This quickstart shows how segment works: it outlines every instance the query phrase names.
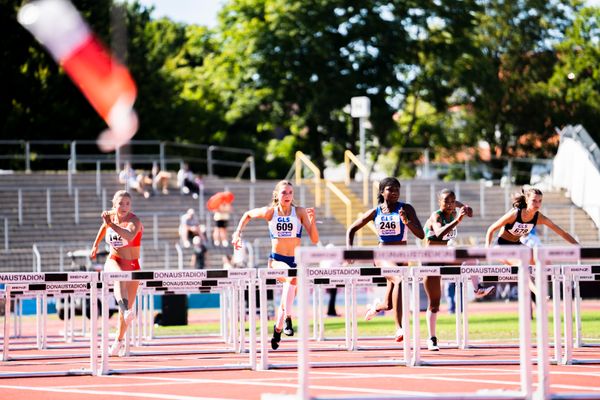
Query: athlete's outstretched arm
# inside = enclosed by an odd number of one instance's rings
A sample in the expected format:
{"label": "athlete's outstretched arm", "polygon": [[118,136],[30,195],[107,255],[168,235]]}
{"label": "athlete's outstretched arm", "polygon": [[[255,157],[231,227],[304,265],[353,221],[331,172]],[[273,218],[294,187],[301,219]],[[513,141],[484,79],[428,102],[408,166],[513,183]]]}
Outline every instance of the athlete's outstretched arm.
{"label": "athlete's outstretched arm", "polygon": [[91,259],[95,259],[97,254],[99,245],[105,236],[107,227],[105,223],[103,223],[100,228],[95,239],[90,253],[90,257]]}
{"label": "athlete's outstretched arm", "polygon": [[356,219],[348,229],[346,233],[346,245],[349,247],[353,245],[353,241],[354,239],[355,233],[363,227],[369,222],[373,220],[376,214],[376,207],[362,214],[357,220]]}
{"label": "athlete's outstretched arm", "polygon": [[486,233],[486,241],[485,243],[486,247],[490,246],[493,240],[493,236],[495,232],[507,224],[513,223],[516,219],[517,211],[516,209],[512,209],[500,218],[489,227]]}
{"label": "athlete's outstretched arm", "polygon": [[538,219],[539,223],[547,226],[569,243],[574,244],[578,244],[577,240],[573,238],[570,234],[557,225],[547,217],[540,213]]}
{"label": "athlete's outstretched arm", "polygon": [[241,248],[241,235],[243,230],[249,221],[254,218],[260,218],[269,220],[273,214],[273,208],[267,207],[262,207],[260,208],[256,208],[246,211],[242,216],[235,231],[233,232],[232,237],[232,245],[237,249]]}

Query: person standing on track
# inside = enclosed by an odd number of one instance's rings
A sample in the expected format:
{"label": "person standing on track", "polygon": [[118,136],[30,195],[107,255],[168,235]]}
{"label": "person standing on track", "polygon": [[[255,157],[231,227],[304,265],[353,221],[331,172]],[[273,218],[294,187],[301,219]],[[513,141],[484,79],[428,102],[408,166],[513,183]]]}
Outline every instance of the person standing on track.
{"label": "person standing on track", "polygon": [[[419,239],[424,239],[424,231],[412,205],[399,201],[401,183],[396,178],[387,177],[379,183],[378,206],[366,212],[355,221],[348,229],[346,235],[346,243],[348,247],[352,246],[356,232],[373,220],[379,237],[379,246],[396,245],[406,245],[408,229]],[[369,305],[364,319],[370,320],[381,310],[394,310],[394,318],[396,327],[395,340],[400,343],[404,337],[403,329],[401,324],[402,318],[401,283],[399,277],[388,276],[384,301],[375,300],[373,304]]]}
{"label": "person standing on track", "polygon": [[[103,211],[101,215],[103,221],[92,247],[90,257],[94,259],[98,251],[99,245],[104,237],[110,246],[110,252],[104,267],[104,271],[135,271],[140,270],[139,258],[141,241],[143,232],[143,225],[137,216],[131,212],[132,197],[127,191],[121,190],[116,192],[112,200],[113,208],[107,211]],[[114,293],[119,309],[119,319],[117,335],[109,350],[109,356],[125,356],[124,337],[129,325],[137,317],[133,308],[139,283],[138,281],[121,281],[115,283]]]}
{"label": "person standing on track", "polygon": [[[319,240],[319,233],[316,225],[315,212],[314,208],[306,208],[295,206],[294,201],[294,190],[291,182],[282,179],[274,188],[271,205],[246,211],[241,218],[238,225],[232,236],[232,245],[238,250],[242,245],[242,232],[244,228],[251,219],[259,218],[267,220],[271,238],[272,251],[269,257],[268,268],[296,268],[295,257],[295,250],[301,243],[302,227],[306,230],[313,244],[317,244]],[[276,350],[279,346],[282,331],[288,336],[293,336],[294,330],[292,325],[291,314],[292,307],[296,293],[296,278],[286,278],[283,284],[283,289],[280,306],[278,308],[271,343],[272,350]]]}

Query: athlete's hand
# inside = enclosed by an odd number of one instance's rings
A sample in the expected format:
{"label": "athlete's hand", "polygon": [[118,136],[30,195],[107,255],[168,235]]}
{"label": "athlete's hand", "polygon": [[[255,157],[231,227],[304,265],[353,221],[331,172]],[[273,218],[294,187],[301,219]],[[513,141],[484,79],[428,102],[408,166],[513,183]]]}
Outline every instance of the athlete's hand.
{"label": "athlete's hand", "polygon": [[104,223],[108,226],[111,222],[111,217],[113,214],[112,210],[110,211],[103,211],[101,215],[102,218]]}
{"label": "athlete's hand", "polygon": [[97,246],[93,246],[91,250],[90,255],[89,254],[90,259],[94,260],[95,259],[97,254],[98,248]]}
{"label": "athlete's hand", "polygon": [[316,215],[315,208],[305,208],[309,221],[312,225],[315,221]]}
{"label": "athlete's hand", "polygon": [[465,206],[464,206],[459,209],[457,219],[462,221],[463,218],[468,215],[468,212]]}
{"label": "athlete's hand", "polygon": [[473,210],[469,205],[465,204],[463,207],[466,211],[466,216],[468,217],[472,217],[473,215]]}
{"label": "athlete's hand", "polygon": [[407,225],[409,221],[408,220],[405,210],[404,210],[402,206],[399,211],[399,215],[401,220],[404,225]]}
{"label": "athlete's hand", "polygon": [[236,230],[232,235],[232,240],[231,242],[234,248],[234,249],[238,250],[242,248],[241,238],[238,232]]}

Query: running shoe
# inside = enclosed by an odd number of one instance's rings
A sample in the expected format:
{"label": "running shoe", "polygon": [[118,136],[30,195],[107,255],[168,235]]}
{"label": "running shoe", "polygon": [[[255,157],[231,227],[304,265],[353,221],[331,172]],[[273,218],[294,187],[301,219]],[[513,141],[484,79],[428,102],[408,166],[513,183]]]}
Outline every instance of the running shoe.
{"label": "running shoe", "polygon": [[293,329],[291,317],[286,317],[285,320],[285,325],[283,331],[285,335],[289,336],[293,336],[294,334],[294,329]]}
{"label": "running shoe", "polygon": [[121,356],[121,352],[125,349],[125,344],[123,339],[119,340],[115,339],[115,340],[110,347],[108,352],[109,356],[113,357],[114,356]]}
{"label": "running shoe", "polygon": [[365,321],[368,321],[372,319],[378,313],[377,306],[380,302],[378,298],[374,300],[373,304],[368,304],[367,306],[367,310],[364,317]]}
{"label": "running shoe", "polygon": [[395,335],[395,341],[398,342],[402,342],[404,337],[403,333],[403,329],[401,327],[397,329]]}
{"label": "running shoe", "polygon": [[124,312],[124,320],[127,325],[128,325],[133,321],[135,320],[136,316],[135,310],[133,309],[129,309]]}
{"label": "running shoe", "polygon": [[271,340],[271,346],[273,350],[275,350],[279,347],[279,343],[281,340],[281,331],[277,331],[276,325],[274,325],[273,332],[273,336]]}
{"label": "running shoe", "polygon": [[433,336],[427,340],[427,347],[429,351],[439,351],[439,349],[437,337]]}
{"label": "running shoe", "polygon": [[492,294],[496,291],[494,286],[490,286],[488,287],[479,287],[478,289],[474,291],[475,297],[476,299],[480,299]]}

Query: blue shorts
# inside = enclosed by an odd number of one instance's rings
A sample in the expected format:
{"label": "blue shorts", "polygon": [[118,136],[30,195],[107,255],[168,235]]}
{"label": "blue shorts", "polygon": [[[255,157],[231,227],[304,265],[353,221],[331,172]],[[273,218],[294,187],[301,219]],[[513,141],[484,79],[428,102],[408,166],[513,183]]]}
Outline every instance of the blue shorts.
{"label": "blue shorts", "polygon": [[289,266],[291,268],[296,268],[297,266],[295,262],[295,257],[293,256],[285,256],[275,253],[270,253],[269,258],[274,260],[277,261],[283,262]]}

